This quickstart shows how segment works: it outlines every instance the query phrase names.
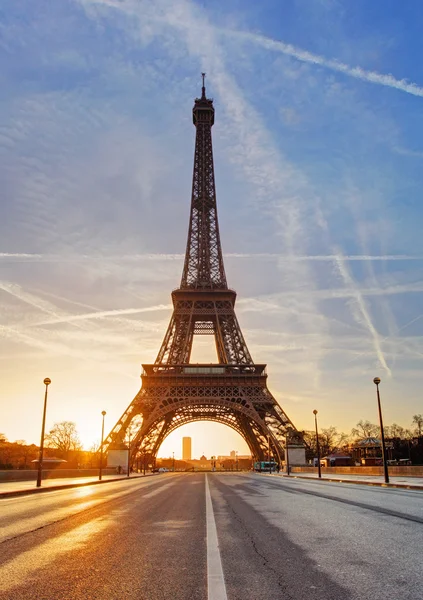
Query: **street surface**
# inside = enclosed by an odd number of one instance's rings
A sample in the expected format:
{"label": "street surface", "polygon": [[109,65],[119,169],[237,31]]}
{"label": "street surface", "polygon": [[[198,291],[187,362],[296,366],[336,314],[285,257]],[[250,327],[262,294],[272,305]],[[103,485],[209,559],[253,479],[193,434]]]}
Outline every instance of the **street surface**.
{"label": "street surface", "polygon": [[0,600],[134,600],[386,600],[420,600],[423,596],[423,563],[421,556],[423,537],[423,495],[421,491],[383,488],[245,473],[168,474],[0,500]]}
{"label": "street surface", "polygon": [[[94,476],[80,477],[70,478],[72,477],[63,478],[42,479],[42,489],[51,487],[80,484],[85,484],[98,481],[98,475]],[[0,481],[0,494],[13,492],[23,490],[33,490],[36,486],[36,480],[24,480],[22,481],[19,480],[15,481]],[[103,482],[104,481],[119,479],[127,479],[126,475],[121,475],[116,474],[112,475],[102,475]]]}
{"label": "street surface", "polygon": [[[384,484],[384,476],[372,475],[364,475],[337,473],[332,474],[328,473],[322,473],[322,479],[335,480],[340,480],[356,482],[365,482],[373,484]],[[418,487],[423,489],[423,477],[406,476],[406,475],[393,476],[389,473],[389,480],[390,484],[400,485],[405,488],[408,486]],[[308,473],[310,472],[294,472],[289,476],[294,477],[317,479],[317,472]],[[0,485],[0,491],[2,489]]]}

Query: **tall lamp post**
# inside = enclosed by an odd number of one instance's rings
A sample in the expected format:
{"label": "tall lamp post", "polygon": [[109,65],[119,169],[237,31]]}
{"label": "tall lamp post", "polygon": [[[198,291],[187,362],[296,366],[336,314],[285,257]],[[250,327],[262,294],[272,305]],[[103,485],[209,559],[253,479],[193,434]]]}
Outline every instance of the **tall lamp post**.
{"label": "tall lamp post", "polygon": [[175,461],[174,452],[172,452],[172,467],[174,473],[175,470]]}
{"label": "tall lamp post", "polygon": [[48,387],[52,381],[48,378],[44,378],[45,391],[44,404],[42,424],[40,446],[39,452],[38,469],[37,480],[36,487],[40,487],[42,479],[43,460],[44,440],[45,427],[46,413],[48,392]]}
{"label": "tall lamp post", "polygon": [[269,473],[272,474],[272,469],[270,457],[270,435],[268,435],[268,459],[269,469]]}
{"label": "tall lamp post", "polygon": [[127,470],[127,477],[131,476],[130,475],[130,470],[131,452],[131,433],[132,432],[128,431],[128,451]]}
{"label": "tall lamp post", "polygon": [[286,469],[286,473],[289,477],[290,473],[289,456],[288,446],[289,442],[289,438],[287,435],[285,438],[285,459]]}
{"label": "tall lamp post", "polygon": [[103,457],[103,448],[104,428],[104,418],[106,414],[106,411],[102,411],[102,428],[101,435],[100,456],[100,460],[99,477],[100,482],[102,479]]}
{"label": "tall lamp post", "polygon": [[321,474],[320,453],[320,447],[318,433],[317,416],[318,412],[316,409],[312,411],[315,417],[315,421],[316,441],[317,448],[318,468],[318,477],[321,478]]}
{"label": "tall lamp post", "polygon": [[389,483],[388,467],[387,462],[385,441],[382,414],[380,398],[379,390],[380,378],[376,376],[373,380],[376,386],[377,390],[378,410],[379,414],[380,428],[381,432],[382,452],[383,465],[384,471],[384,475],[385,483]]}

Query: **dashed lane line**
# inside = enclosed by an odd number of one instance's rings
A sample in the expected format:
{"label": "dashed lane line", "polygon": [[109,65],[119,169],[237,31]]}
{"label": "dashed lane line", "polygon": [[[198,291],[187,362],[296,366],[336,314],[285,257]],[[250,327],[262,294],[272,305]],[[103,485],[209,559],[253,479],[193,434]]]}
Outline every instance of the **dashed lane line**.
{"label": "dashed lane line", "polygon": [[227,600],[227,596],[220,554],[216,525],[211,497],[207,473],[205,479],[206,513],[207,539],[207,573],[208,595],[208,600]]}

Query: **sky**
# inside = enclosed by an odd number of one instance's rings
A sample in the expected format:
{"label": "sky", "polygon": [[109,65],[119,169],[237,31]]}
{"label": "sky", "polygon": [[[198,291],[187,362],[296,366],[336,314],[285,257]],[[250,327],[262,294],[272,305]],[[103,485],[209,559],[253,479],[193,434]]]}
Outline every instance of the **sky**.
{"label": "sky", "polygon": [[[216,110],[213,138],[220,231],[229,286],[238,292],[236,313],[254,361],[268,364],[268,387],[298,429],[313,429],[313,408],[319,411],[319,426],[348,431],[361,419],[378,422],[374,377],[379,376],[385,424],[398,423],[409,428],[414,414],[423,412],[421,387],[423,360],[423,206],[423,81],[422,44],[423,6],[420,0],[358,0],[348,3],[334,0],[122,0],[3,0],[0,4],[0,428],[10,440],[39,441],[45,377],[50,377],[47,429],[59,420],[75,421],[85,448],[100,440],[102,410],[107,410],[105,429],[110,430],[139,390],[141,363],[154,363],[171,315],[170,293],[180,282],[188,225],[195,132],[191,112],[194,98],[200,94],[202,70]],[[194,423],[174,431],[162,444],[159,455],[180,457],[182,435],[192,435],[194,456],[248,451],[243,439],[231,429],[214,423]],[[192,362],[215,362],[212,338],[195,339]]]}

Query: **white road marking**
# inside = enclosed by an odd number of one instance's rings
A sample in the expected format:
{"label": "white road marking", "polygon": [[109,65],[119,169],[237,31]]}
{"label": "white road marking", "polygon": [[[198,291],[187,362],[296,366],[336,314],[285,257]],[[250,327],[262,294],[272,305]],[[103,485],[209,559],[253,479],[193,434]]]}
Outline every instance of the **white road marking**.
{"label": "white road marking", "polygon": [[227,600],[227,596],[219,548],[216,526],[212,503],[207,474],[206,473],[205,482],[206,507],[207,543],[207,572],[208,594],[208,600]]}

